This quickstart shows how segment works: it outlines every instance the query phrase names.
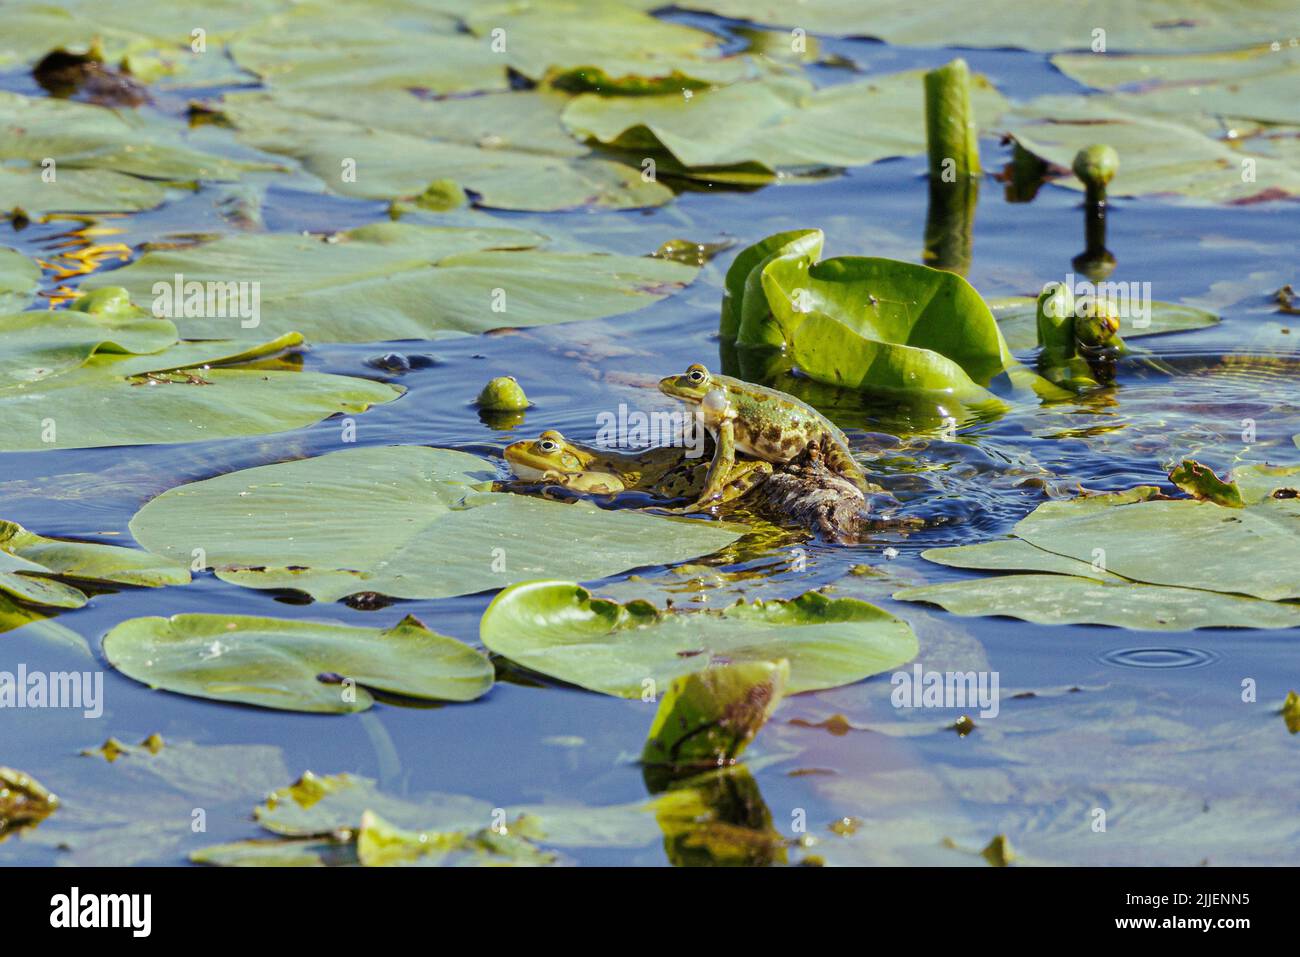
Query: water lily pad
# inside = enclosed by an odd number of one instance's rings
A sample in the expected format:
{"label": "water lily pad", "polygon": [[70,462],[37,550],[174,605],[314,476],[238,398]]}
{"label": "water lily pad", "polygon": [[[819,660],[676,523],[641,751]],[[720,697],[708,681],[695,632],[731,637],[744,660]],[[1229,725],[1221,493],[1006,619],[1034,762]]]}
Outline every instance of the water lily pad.
{"label": "water lily pad", "polygon": [[[1188,331],[1211,326],[1220,322],[1220,317],[1212,312],[1187,305],[1152,301],[1149,323],[1145,317],[1122,316],[1120,332],[1124,339]],[[1036,299],[1032,297],[1002,297],[987,300],[988,306],[997,321],[1009,348],[1017,352],[1035,349],[1038,344],[1036,325]]]}
{"label": "water lily pad", "polygon": [[148,587],[188,583],[191,577],[185,564],[171,562],[141,550],[110,545],[45,538],[35,534],[12,522],[0,521],[0,590],[29,603],[64,608],[77,608],[85,604],[87,598],[79,589],[45,576],[60,576],[88,582],[123,584]]}
{"label": "water lily pad", "polygon": [[709,84],[728,84],[753,71],[753,64],[744,57],[719,58],[719,37],[688,25],[658,19],[632,5],[604,0],[516,0],[512,2],[479,4],[466,11],[466,25],[486,46],[498,35],[504,48],[501,53],[512,69],[532,80],[625,93],[693,89]]}
{"label": "water lily pad", "polygon": [[[1176,194],[1192,202],[1247,202],[1283,198],[1300,193],[1300,169],[1285,159],[1260,154],[1247,156],[1231,144],[1213,138],[1178,121],[1126,110],[1122,105],[1100,97],[1048,95],[1006,113],[1001,123],[1023,148],[1049,162],[1068,169],[1077,151],[1095,143],[1107,143],[1118,151],[1120,168],[1107,189],[1110,196],[1135,196],[1151,194]],[[1058,184],[1071,189],[1084,189],[1075,177],[1065,177]],[[1251,161],[1250,177],[1244,176],[1243,159]]]}
{"label": "water lily pad", "polygon": [[[23,309],[32,302],[39,288],[42,274],[39,265],[15,250],[0,246],[0,313]],[[0,210],[7,208],[0,199]]]}
{"label": "water lily pad", "polygon": [[961,546],[928,549],[921,552],[921,557],[938,564],[967,569],[1010,571],[1037,571],[1085,577],[1101,581],[1124,581],[1118,577],[1089,563],[1038,548],[1021,539],[1011,538]]}
{"label": "water lily pad", "polygon": [[453,831],[410,831],[395,827],[371,811],[365,811],[356,838],[358,862],[363,866],[546,866],[556,862],[556,854],[538,849],[529,838],[533,833],[532,822],[527,819],[517,819],[499,829],[485,827],[473,832]]}
{"label": "water lily pad", "polygon": [[495,466],[482,458],[451,450],[408,446],[351,449],[315,458],[245,470],[170,490],[142,507],[130,524],[138,541],[159,555],[184,557],[200,546],[220,578],[254,588],[296,588],[326,602],[363,591],[405,598],[440,598],[498,588],[525,579],[561,574],[584,580],[599,579],[634,567],[682,562],[717,551],[739,538],[736,526],[660,517],[626,510],[604,511],[588,503],[563,504],[514,494],[474,491],[497,476]]}
{"label": "water lily pad", "polygon": [[246,367],[241,364],[300,345],[302,336],[294,332],[253,346],[220,341],[178,344],[155,354],[96,353],[77,366],[30,381],[31,367],[26,358],[18,357],[29,381],[0,379],[0,451],[67,449],[139,444],[164,444],[279,432],[311,425],[335,413],[358,413],[403,394],[401,387],[340,375]]}
{"label": "water lily pad", "polygon": [[152,251],[105,279],[86,282],[88,288],[110,283],[127,287],[138,306],[153,302],[155,282],[171,283],[178,272],[188,281],[260,282],[260,326],[243,330],[235,320],[177,318],[182,335],[210,338],[218,321],[220,336],[260,337],[300,330],[316,343],[422,339],[616,315],[647,306],[691,282],[698,270],[678,263],[646,257],[552,252],[532,248],[543,240],[535,234],[507,228],[466,229],[388,223],[355,228],[326,242],[316,237],[286,234],[242,234],[187,249]]}
{"label": "water lily pad", "polygon": [[394,89],[417,88],[440,94],[508,88],[507,60],[487,42],[459,30],[456,8],[400,3],[389,12],[364,2],[308,2],[295,3],[245,29],[229,45],[233,60],[273,87],[318,93],[340,89]]}
{"label": "water lily pad", "polygon": [[1088,499],[1045,503],[1014,527],[1014,534],[1037,547],[1089,563],[1100,548],[1107,570],[1134,581],[1205,589],[1209,591],[1248,595],[1270,600],[1300,598],[1300,499],[1268,499],[1245,508],[1230,508],[1202,500],[1153,500],[1124,504],[1093,504]]}
{"label": "water lily pad", "polygon": [[1120,108],[1186,119],[1201,114],[1248,119],[1269,124],[1300,124],[1300,105],[1290,93],[1300,76],[1300,46],[1281,43],[1276,50],[1269,43],[1251,48],[1208,53],[1188,53],[1151,56],[1064,54],[1052,57],[1053,65],[1080,83],[1117,95],[1107,99]]}
{"label": "water lily pad", "polygon": [[469,702],[487,692],[493,681],[493,668],[484,655],[455,640],[432,631],[410,616],[388,630],[240,615],[187,614],[164,618],[134,618],[117,626],[104,638],[103,651],[111,665],[129,677],[154,687],[202,698],[306,712],[347,713],[367,710],[373,703],[372,690],[425,699]]}
{"label": "water lily pad", "polygon": [[[564,112],[564,123],[573,134],[631,151],[664,150],[684,168],[699,170],[703,179],[725,179],[724,168],[755,165],[770,178],[779,170],[807,167],[848,167],[868,164],[888,157],[914,155],[925,151],[923,71],[911,71],[818,89],[799,77],[767,78],[700,91],[688,97],[679,94],[633,97],[578,96]],[[983,76],[972,80],[972,98],[977,116],[986,127],[1005,109],[1006,102]]]}
{"label": "water lily pad", "polygon": [[964,0],[938,0],[927,7],[922,17],[908,0],[879,0],[867,6],[855,0],[805,0],[793,6],[780,0],[688,0],[679,6],[759,23],[805,28],[808,32],[836,36],[871,37],[902,45],[1019,48],[1045,51],[1091,49],[1095,28],[1104,27],[1108,50],[1177,50],[1233,47],[1276,39],[1279,25],[1291,10],[1286,0],[1265,0],[1257,4],[1199,4],[1192,10],[1177,2],[1132,3],[1127,0],[1105,0],[1082,6],[1046,6],[1036,0],[1007,0],[973,18]]}
{"label": "water lily pad", "polygon": [[665,612],[639,599],[624,604],[597,598],[573,582],[541,581],[520,584],[502,592],[487,609],[480,624],[480,638],[489,649],[539,673],[592,690],[621,697],[640,697],[647,688],[665,690],[673,678],[702,671],[719,663],[789,660],[789,693],[840,686],[896,667],[914,658],[918,645],[910,626],[878,608],[855,599],[829,599],[814,591],[788,601],[743,601],[719,611]]}
{"label": "water lily pad", "polygon": [[[422,205],[421,195],[435,181],[448,180],[473,193],[478,206],[533,211],[547,211],[585,207],[622,209],[662,205],[672,199],[672,191],[655,180],[646,180],[640,167],[599,157],[566,133],[559,119],[568,98],[548,91],[514,91],[457,99],[427,100],[404,90],[363,93],[350,92],[326,97],[260,93],[225,97],[221,112],[237,126],[241,140],[264,151],[293,156],[335,193],[367,199],[408,199]],[[344,160],[355,162],[355,176],[343,176]]]}
{"label": "water lily pad", "polygon": [[959,616],[1008,616],[1040,624],[1099,624],[1132,629],[1182,631],[1205,627],[1284,628],[1300,627],[1300,605],[1193,589],[1133,583],[1103,582],[1068,575],[1046,574],[1016,574],[903,589],[894,593],[894,599],[934,603]]}

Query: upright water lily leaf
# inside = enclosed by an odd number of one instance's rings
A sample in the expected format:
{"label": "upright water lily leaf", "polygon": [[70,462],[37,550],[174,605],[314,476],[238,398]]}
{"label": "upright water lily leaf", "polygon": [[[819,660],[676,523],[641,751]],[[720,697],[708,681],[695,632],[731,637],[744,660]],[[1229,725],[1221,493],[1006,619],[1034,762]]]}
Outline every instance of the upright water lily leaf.
{"label": "upright water lily leaf", "polygon": [[388,630],[239,615],[186,614],[165,618],[134,618],[116,626],[103,640],[104,655],[117,670],[149,686],[198,697],[297,711],[337,713],[364,711],[373,704],[372,690],[421,699],[470,701],[487,692],[493,681],[493,668],[485,656],[460,642],[432,631],[410,616]]}
{"label": "upright water lily leaf", "polygon": [[729,766],[736,761],[780,703],[789,675],[789,662],[782,660],[778,662],[748,662],[714,666],[673,679],[660,702],[642,753],[642,763],[664,778],[687,776],[708,769]]}
{"label": "upright water lily leaf", "polygon": [[[567,134],[559,120],[568,98],[546,90],[505,92],[455,99],[427,100],[402,89],[321,96],[257,92],[225,97],[221,113],[237,126],[241,140],[259,149],[296,158],[334,192],[366,199],[407,199],[424,206],[423,195],[432,182],[448,180],[473,193],[477,206],[536,211],[578,208],[634,208],[660,205],[672,200],[673,192],[655,180],[646,181],[639,166],[599,158]],[[345,158],[355,162],[358,176],[343,178],[338,174]]]}
{"label": "upright water lily leaf", "polygon": [[[534,249],[543,239],[535,234],[507,228],[456,228],[389,223],[358,227],[327,240],[285,233],[236,235],[188,249],[152,251],[111,275],[112,284],[126,286],[137,305],[153,302],[155,282],[171,283],[179,272],[187,282],[260,282],[260,324],[254,329],[241,329],[239,322],[220,320],[219,335],[260,338],[293,330],[305,333],[312,342],[360,342],[429,338],[616,315],[648,306],[694,280],[696,268],[648,257],[551,252]],[[216,319],[180,317],[176,320],[183,336],[211,337]],[[505,291],[505,312],[494,308],[494,289]],[[88,281],[91,288],[111,280]]]}
{"label": "upright water lily leaf", "polygon": [[[1286,159],[1253,153],[1254,176],[1243,177],[1242,150],[1173,119],[1130,111],[1110,98],[1048,95],[1008,112],[1001,123],[1023,148],[1049,162],[1068,168],[1079,150],[1097,142],[1107,143],[1118,151],[1121,167],[1107,188],[1110,196],[1134,196],[1150,194],[1176,194],[1192,202],[1245,202],[1283,198],[1300,193],[1300,168]],[[1071,189],[1084,189],[1075,177],[1065,177],[1057,183]]]}
{"label": "upright water lily leaf", "polygon": [[849,684],[908,662],[917,652],[917,638],[906,623],[867,603],[852,599],[829,599],[815,591],[787,601],[744,601],[717,611],[680,612],[662,611],[645,601],[617,602],[596,598],[573,582],[535,581],[514,586],[497,595],[480,622],[480,638],[489,649],[539,673],[595,691],[621,697],[640,697],[648,680],[664,690],[673,679],[721,664],[789,660],[789,694]]}
{"label": "upright water lily leaf", "polygon": [[[39,266],[34,262],[15,250],[0,246],[0,314],[23,309],[32,302],[39,288],[42,274]],[[0,212],[7,208],[0,199]]]}
{"label": "upright water lily leaf", "polygon": [[170,490],[144,506],[130,523],[138,541],[162,556],[186,556],[201,546],[219,578],[253,588],[298,588],[325,602],[360,592],[375,592],[395,597],[431,599],[495,589],[524,579],[560,574],[591,581],[641,566],[676,563],[713,553],[739,538],[737,526],[655,516],[627,510],[604,511],[588,503],[563,504],[509,493],[479,493],[474,490],[497,476],[492,462],[461,452],[415,446],[352,449],[304,460],[249,469]]}
{"label": "upright water lily leaf", "polygon": [[964,0],[938,0],[927,6],[923,17],[908,0],[880,0],[866,6],[856,0],[804,0],[794,7],[782,0],[688,0],[679,6],[758,23],[803,28],[811,34],[875,38],[902,45],[1019,48],[1044,51],[1087,50],[1096,42],[1098,25],[1104,23],[1107,51],[1214,49],[1275,40],[1279,36],[1277,24],[1291,11],[1287,0],[1265,0],[1259,3],[1197,4],[1191,17],[1187,5],[1170,0],[1136,3],[1125,0],[1105,0],[1078,7],[1046,6],[1034,0],[1005,0],[973,18]]}
{"label": "upright water lily leaf", "polygon": [[56,576],[91,582],[151,587],[189,583],[190,575],[186,565],[160,558],[147,552],[119,546],[45,538],[30,532],[16,523],[0,521],[0,590],[30,603],[65,608],[77,608],[85,604],[86,596],[76,588],[45,576]]}
{"label": "upright water lily leaf", "polygon": [[[661,150],[703,179],[727,181],[726,168],[757,164],[771,179],[778,170],[811,167],[848,167],[868,164],[888,157],[914,155],[925,151],[922,71],[911,71],[818,89],[800,77],[764,78],[701,91],[687,98],[679,93],[637,97],[604,97],[590,93],[577,97],[564,112],[563,121],[574,135],[632,151]],[[1007,103],[985,78],[977,77],[972,82],[975,110],[986,128],[1003,112]]]}
{"label": "upright water lily leaf", "polygon": [[[1187,305],[1154,301],[1150,304],[1151,316],[1122,316],[1120,333],[1124,339],[1128,339],[1194,330],[1218,324],[1221,320],[1215,313]],[[1035,326],[1036,312],[1036,298],[1015,296],[987,299],[987,305],[997,321],[1009,348],[1017,353],[1037,348],[1038,340]]]}

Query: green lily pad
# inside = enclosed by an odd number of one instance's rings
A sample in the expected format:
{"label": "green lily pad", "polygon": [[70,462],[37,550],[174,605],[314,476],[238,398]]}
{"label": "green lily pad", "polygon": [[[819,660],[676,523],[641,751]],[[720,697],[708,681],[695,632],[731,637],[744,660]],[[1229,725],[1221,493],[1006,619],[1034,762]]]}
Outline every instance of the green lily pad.
{"label": "green lily pad", "polygon": [[1088,562],[1056,554],[1034,546],[1021,539],[1012,538],[968,545],[928,549],[921,552],[921,557],[936,563],[952,567],[983,570],[1012,571],[1039,571],[1090,578],[1100,581],[1124,581],[1118,577],[1096,567]]}
{"label": "green lily pad", "polygon": [[1015,574],[904,589],[893,593],[894,599],[933,603],[962,616],[1008,616],[1040,624],[1099,624],[1132,629],[1183,631],[1206,627],[1289,628],[1300,626],[1300,605],[1186,588],[1130,583],[1102,582],[1069,575],[1049,574]]}
{"label": "green lily pad", "polygon": [[0,451],[33,451],[140,444],[167,444],[287,431],[315,423],[336,413],[360,413],[375,404],[391,401],[405,391],[399,387],[341,375],[241,367],[244,363],[300,345],[303,337],[294,333],[253,346],[220,341],[178,344],[153,355],[93,354],[81,365],[31,381],[0,381]]}
{"label": "green lily pad", "polygon": [[375,592],[402,598],[441,598],[499,588],[521,580],[557,573],[591,581],[641,566],[673,564],[713,553],[739,538],[736,526],[654,516],[627,510],[604,511],[588,503],[563,504],[515,494],[475,492],[497,475],[492,462],[461,452],[412,446],[349,449],[310,459],[249,469],[170,490],[144,506],[131,521],[132,532],[145,547],[161,555],[184,557],[200,546],[219,578],[253,588],[296,588],[326,602],[360,592]]}
{"label": "green lily pad", "polygon": [[40,168],[0,166],[0,216],[34,219],[53,213],[134,212],[153,208],[161,204],[166,196],[166,188],[160,183],[108,170],[86,169],[67,169],[60,172],[56,181],[51,184],[42,180]]}
{"label": "green lily pad", "polygon": [[1099,56],[1087,54],[1064,54],[1052,57],[1052,64],[1078,82],[1116,95],[1107,100],[1124,109],[1186,119],[1202,114],[1239,118],[1273,124],[1300,124],[1300,105],[1290,93],[1300,76],[1300,48],[1284,42],[1275,50],[1269,45],[1209,53],[1171,54],[1160,56]]}
{"label": "green lily pad", "polygon": [[1240,491],[1234,483],[1221,480],[1211,469],[1194,460],[1185,460],[1168,475],[1171,482],[1193,497],[1231,508],[1242,508],[1244,505]]}
{"label": "green lily pad", "polygon": [[546,866],[556,862],[556,854],[539,849],[529,839],[532,833],[531,822],[526,819],[515,820],[503,827],[504,833],[489,827],[470,832],[410,831],[395,827],[370,810],[363,814],[356,841],[358,862],[363,866]]}
{"label": "green lily pad", "polygon": [[350,713],[367,710],[373,703],[372,690],[430,700],[468,701],[484,695],[493,683],[493,668],[484,655],[453,639],[431,631],[411,616],[387,630],[251,616],[190,614],[165,617],[133,618],[117,626],[104,638],[103,649],[110,664],[125,675],[152,687],[203,698],[288,710],[329,713]]}
{"label": "green lily pad", "polygon": [[[34,262],[15,250],[0,246],[0,313],[23,309],[33,301],[40,286],[42,274],[40,267]],[[0,210],[7,208],[0,199]]]}
{"label": "green lily pad", "polygon": [[[1142,317],[1121,317],[1121,334],[1126,339],[1188,331],[1211,326],[1221,322],[1220,317],[1212,312],[1187,305],[1153,301],[1149,323]],[[1009,348],[1017,352],[1035,349],[1038,344],[1036,325],[1036,298],[1015,296],[988,299],[987,304],[997,321]]]}
{"label": "green lily pad", "polygon": [[[1120,167],[1107,189],[1110,196],[1135,196],[1153,194],[1176,194],[1189,201],[1211,203],[1228,202],[1243,203],[1282,198],[1300,193],[1300,169],[1285,159],[1259,154],[1244,155],[1230,143],[1218,140],[1176,120],[1126,110],[1123,105],[1103,97],[1050,95],[1038,98],[1005,114],[1001,123],[1023,148],[1051,163],[1068,168],[1078,150],[1099,142],[1109,144],[1119,152]],[[1070,189],[1082,190],[1084,186],[1071,176],[1057,182]],[[1244,159],[1251,165],[1251,177],[1245,176]]]}
{"label": "green lily pad", "polygon": [[1013,48],[1048,51],[1091,49],[1096,28],[1104,27],[1108,50],[1153,50],[1230,47],[1273,40],[1279,36],[1278,25],[1292,11],[1286,0],[1265,0],[1257,4],[1199,4],[1190,10],[1186,4],[1165,2],[1135,4],[1126,0],[1103,0],[1083,6],[1044,5],[1036,0],[1005,0],[973,17],[964,0],[937,0],[926,7],[922,17],[908,0],[879,0],[868,5],[854,0],[803,0],[795,6],[780,0],[687,0],[679,6],[758,23],[801,27],[811,33],[834,36],[871,37],[902,45]]}
{"label": "green lily pad", "polygon": [[235,62],[274,88],[317,93],[338,90],[418,88],[439,94],[508,89],[507,58],[492,50],[489,43],[459,30],[457,8],[396,3],[390,12],[365,2],[297,2],[243,29],[228,47]]}
{"label": "green lily pad", "polygon": [[[564,123],[573,134],[633,152],[665,151],[678,163],[708,180],[726,180],[725,168],[751,166],[745,177],[752,180],[754,172],[771,180],[779,170],[809,167],[848,167],[868,164],[887,157],[915,155],[925,151],[923,71],[911,71],[819,89],[800,77],[767,78],[704,90],[686,97],[682,93],[634,97],[605,97],[587,93],[576,98],[563,113]],[[972,80],[972,102],[985,127],[1004,111],[1006,102],[983,76]]]}
{"label": "green lily pad", "polygon": [[[189,280],[260,282],[260,326],[242,330],[239,322],[220,320],[220,335],[251,337],[302,331],[314,342],[361,342],[430,338],[616,315],[645,307],[693,281],[696,268],[655,258],[536,250],[541,237],[524,231],[502,228],[467,229],[387,223],[356,228],[323,242],[320,238],[286,234],[242,234],[187,249],[152,251],[106,278],[87,281],[86,288],[110,284],[125,286],[139,306],[153,302],[155,282],[172,283],[177,272]],[[182,335],[206,338],[214,333],[213,319],[178,318]]]}
{"label": "green lily pad", "polygon": [[1271,499],[1243,508],[1229,508],[1203,500],[1154,500],[1115,505],[1097,505],[1085,500],[1044,503],[1014,527],[1014,534],[1033,545],[1064,556],[1091,562],[1096,549],[1102,549],[1107,570],[1134,581],[1248,595],[1269,600],[1300,598],[1300,499]]}
{"label": "green lily pad", "polygon": [[721,663],[789,660],[789,694],[849,684],[908,662],[917,653],[917,638],[906,623],[869,604],[853,599],[830,599],[813,591],[788,601],[741,601],[720,611],[665,612],[640,599],[624,604],[597,598],[573,582],[539,580],[510,587],[495,598],[480,622],[480,637],[486,647],[532,670],[591,690],[621,697],[639,697],[650,687],[656,694],[678,676],[699,672]]}
{"label": "green lily pad", "polygon": [[44,576],[57,576],[98,583],[110,583],[149,587],[188,583],[191,577],[185,564],[171,562],[144,551],[118,546],[45,538],[35,534],[12,522],[0,521],[0,590],[26,602],[60,608],[78,608],[86,603],[86,597],[79,589]]}
{"label": "green lily pad", "polygon": [[511,68],[531,80],[621,93],[693,89],[706,85],[730,83],[754,71],[754,65],[745,57],[719,58],[719,38],[704,30],[656,18],[630,4],[600,0],[518,0],[514,2],[478,4],[466,12],[466,24],[485,46],[492,41],[495,30],[505,44],[501,55]]}
{"label": "green lily pad", "polygon": [[[447,180],[474,194],[477,206],[532,211],[548,211],[586,207],[620,209],[662,205],[674,197],[670,188],[643,177],[641,167],[598,157],[566,133],[559,118],[568,98],[550,91],[517,91],[457,99],[426,100],[405,91],[384,91],[319,96],[256,93],[225,97],[221,112],[237,127],[241,140],[259,149],[296,158],[333,192],[365,199],[419,199],[433,182]],[[342,176],[345,159],[355,163],[355,176]]]}

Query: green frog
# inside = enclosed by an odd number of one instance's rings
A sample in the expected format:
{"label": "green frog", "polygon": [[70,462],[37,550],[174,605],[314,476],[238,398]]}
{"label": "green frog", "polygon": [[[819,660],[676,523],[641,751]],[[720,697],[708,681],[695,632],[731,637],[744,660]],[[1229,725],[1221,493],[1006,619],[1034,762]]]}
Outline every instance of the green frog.
{"label": "green frog", "polygon": [[[633,452],[619,452],[572,442],[556,430],[546,430],[537,439],[515,442],[505,448],[504,456],[515,476],[521,480],[549,482],[574,491],[599,494],[627,491],[642,491],[664,499],[698,498],[713,465],[707,457],[690,458],[684,447],[664,446]],[[713,504],[720,504],[738,499],[764,480],[772,471],[772,465],[765,461],[735,457],[733,449],[733,466]]]}
{"label": "green frog", "polygon": [[814,408],[786,393],[723,375],[713,374],[702,364],[693,364],[682,374],[665,377],[659,382],[660,391],[694,406],[706,429],[715,440],[715,452],[697,506],[703,508],[716,502],[733,469],[737,451],[769,463],[788,464],[813,447],[833,474],[841,475],[865,494],[873,488],[852,456],[844,433]]}

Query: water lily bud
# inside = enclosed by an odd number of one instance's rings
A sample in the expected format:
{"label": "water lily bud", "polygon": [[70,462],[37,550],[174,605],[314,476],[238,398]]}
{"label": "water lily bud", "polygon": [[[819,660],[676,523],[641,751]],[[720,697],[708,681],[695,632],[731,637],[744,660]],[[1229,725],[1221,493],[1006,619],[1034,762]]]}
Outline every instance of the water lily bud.
{"label": "water lily bud", "polygon": [[483,389],[476,400],[481,409],[491,411],[519,411],[527,408],[530,404],[522,388],[512,375],[493,378]]}
{"label": "water lily bud", "polygon": [[1090,194],[1096,191],[1103,196],[1106,187],[1113,178],[1118,169],[1119,159],[1117,152],[1109,145],[1095,144],[1077,152],[1073,162],[1073,172],[1087,188]]}
{"label": "water lily bud", "polygon": [[1082,345],[1088,347],[1099,347],[1107,343],[1118,333],[1120,326],[1120,318],[1113,304],[1093,299],[1082,304],[1074,325],[1075,338]]}

